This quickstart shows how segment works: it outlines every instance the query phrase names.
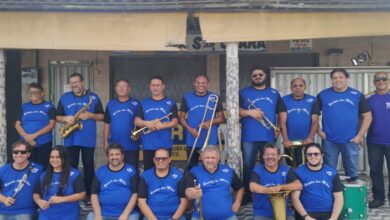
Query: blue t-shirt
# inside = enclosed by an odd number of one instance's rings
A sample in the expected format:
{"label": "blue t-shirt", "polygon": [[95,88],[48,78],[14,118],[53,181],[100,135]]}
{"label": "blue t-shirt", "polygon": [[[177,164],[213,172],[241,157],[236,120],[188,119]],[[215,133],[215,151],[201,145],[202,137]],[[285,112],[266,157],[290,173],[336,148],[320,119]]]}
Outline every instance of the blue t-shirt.
{"label": "blue t-shirt", "polygon": [[[242,188],[242,184],[237,176],[234,172],[233,169],[226,165],[219,164],[217,169],[213,174],[206,170],[203,164],[199,164],[191,169],[190,172],[187,184],[188,187],[194,187],[194,179],[198,185],[199,183],[202,190],[201,204],[202,202],[202,212],[204,219],[223,220],[229,219],[229,218],[234,216],[235,214],[232,210],[233,199],[231,191],[231,187],[235,192],[241,188]],[[199,218],[199,212],[194,211],[191,217]]]}
{"label": "blue t-shirt", "polygon": [[[56,120],[56,111],[52,103],[45,101],[38,104],[34,104],[30,101],[22,104],[21,109],[21,114],[20,119],[22,128],[24,129],[27,134],[32,134],[42,129],[49,124],[50,120]],[[35,139],[36,143],[36,148],[42,145],[52,141],[53,136],[51,131],[39,136]],[[21,141],[25,139],[20,136]]]}
{"label": "blue t-shirt", "polygon": [[165,220],[172,219],[172,217],[176,211],[180,203],[180,198],[185,197],[182,183],[183,179],[183,173],[179,170],[171,166],[168,175],[164,177],[158,177],[155,172],[156,172],[154,167],[144,172],[141,176],[139,186],[139,191],[138,198],[146,198],[148,206],[149,206],[155,216],[160,220]]}
{"label": "blue t-shirt", "polygon": [[[256,183],[265,187],[269,187],[273,186],[282,185],[288,183],[287,178],[288,180],[288,175],[290,168],[281,164],[276,172],[270,172],[265,168],[264,164],[260,164],[260,165],[254,168],[253,173],[251,178],[251,182],[256,182]],[[272,218],[274,217],[273,210],[270,200],[270,195],[264,194],[254,193],[253,208],[254,216],[260,216],[265,217]],[[288,207],[286,198],[286,208],[287,216],[292,216],[292,211]]]}
{"label": "blue t-shirt", "polygon": [[333,208],[334,199],[333,194],[335,192],[341,192],[343,188],[336,170],[333,168],[325,164],[323,166],[320,170],[316,171],[309,169],[305,163],[296,168],[295,172],[298,178],[302,184],[303,188],[300,195],[300,200],[303,206],[307,212],[332,212]]}
{"label": "blue t-shirt", "polygon": [[21,170],[16,170],[11,163],[5,165],[0,168],[0,181],[1,193],[6,197],[12,197],[14,194],[16,189],[24,175],[28,172],[30,172],[25,183],[23,187],[17,194],[15,198],[15,202],[12,206],[6,207],[2,202],[0,205],[0,214],[8,215],[27,214],[34,214],[36,209],[36,205],[33,200],[33,196],[34,188],[42,171],[42,166],[33,162],[31,162],[25,169]]}
{"label": "blue t-shirt", "polygon": [[[263,111],[266,117],[276,126],[276,114],[282,111],[285,107],[282,101],[279,93],[274,89],[268,87],[262,90],[259,90],[251,86],[241,90],[239,96],[240,94],[240,108],[245,110],[249,110],[250,102]],[[250,142],[259,141],[272,142],[275,140],[273,128],[267,129],[257,120],[249,116],[241,117],[242,131],[241,133],[243,142]]]}
{"label": "blue t-shirt", "polygon": [[[97,194],[99,199],[101,210],[102,216],[109,217],[118,217],[122,214],[128,203],[133,193],[137,193],[137,189],[138,177],[137,172],[135,168],[129,164],[125,163],[122,169],[115,171],[111,170],[108,165],[104,165],[97,170],[95,176],[94,180],[92,185],[91,194]],[[137,213],[139,212],[135,207],[130,214]]]}
{"label": "blue t-shirt", "polygon": [[[79,202],[77,201],[75,202],[70,202],[55,204],[51,204],[49,208],[44,210],[44,209],[39,210],[39,219],[60,220],[74,220],[79,218]],[[84,184],[83,183],[83,179],[80,174],[78,170],[71,168],[70,175],[68,180],[67,187],[63,191],[63,196],[67,196],[76,193],[85,192]],[[53,196],[59,193],[58,190],[60,182],[60,173],[53,173],[51,184],[50,183],[48,194],[41,191],[41,185],[47,172],[41,174],[39,181],[35,188],[34,193],[40,193],[43,200],[48,201]]]}
{"label": "blue t-shirt", "polygon": [[311,128],[312,118],[311,118],[313,114],[319,114],[318,109],[319,108],[315,108],[316,98],[313,96],[305,94],[303,98],[298,100],[293,98],[292,93],[283,97],[282,99],[286,107],[287,121],[286,121],[289,140],[305,140],[309,136]]}
{"label": "blue t-shirt", "polygon": [[[144,99],[141,103],[136,116],[146,121],[149,121],[162,118],[170,113],[172,113],[168,120],[166,118],[160,122],[165,123],[170,121],[174,118],[177,118],[177,107],[175,101],[166,97],[160,100],[155,100],[151,98]],[[142,133],[142,148],[145,150],[155,150],[162,147],[168,149],[172,148],[172,143],[171,134],[172,128],[168,128],[164,129],[158,130],[148,133],[149,134]]]}
{"label": "blue t-shirt", "polygon": [[367,101],[362,93],[349,87],[344,92],[338,92],[331,88],[325,89],[318,94],[317,98],[319,102],[319,106],[322,111],[322,128],[326,135],[326,139],[338,144],[344,144],[348,143],[357,135],[359,127],[359,115],[370,111]]}
{"label": "blue t-shirt", "polygon": [[390,145],[390,131],[389,127],[390,123],[390,92],[382,95],[378,94],[375,94],[368,96],[368,101],[371,109],[372,115],[372,122],[367,135],[367,143],[379,144]]}
{"label": "blue t-shirt", "polygon": [[139,146],[138,141],[133,141],[130,137],[132,131],[134,127],[134,121],[137,110],[139,105],[139,101],[130,97],[126,102],[122,102],[117,99],[113,99],[108,102],[106,107],[105,112],[104,122],[110,125],[110,130],[109,143],[119,143],[123,147],[125,151],[134,150],[139,150]]}
{"label": "blue t-shirt", "polygon": [[[195,92],[190,92],[184,95],[181,105],[180,110],[182,112],[187,112],[187,122],[189,126],[198,130],[199,130],[199,126],[202,121],[204,114],[207,102],[210,95],[216,95],[216,94],[208,91],[206,95],[202,96],[198,96]],[[217,103],[210,101],[208,106],[206,115],[204,121],[210,121],[214,108],[216,108],[214,119],[216,116],[217,112],[221,112],[223,111],[222,107],[222,103],[220,98]],[[218,145],[218,135],[217,133],[218,129],[218,125],[213,125],[211,129],[210,134],[208,145]],[[203,128],[196,144],[196,148],[200,148],[204,145],[205,137],[206,139],[208,129]],[[196,138],[186,129],[186,146],[192,147]]]}
{"label": "blue t-shirt", "polygon": [[[92,104],[88,107],[87,111],[93,113],[98,113],[102,114],[104,113],[102,105],[99,97],[95,93],[88,92],[84,95],[80,96],[76,96],[73,92],[68,92],[61,96],[57,109],[58,115],[63,116],[73,116],[86,105],[90,102],[90,95],[92,99]],[[80,146],[90,148],[95,148],[96,144],[96,121],[92,119],[88,119],[86,120],[80,120],[83,126],[82,130],[77,129],[64,139],[64,146],[68,147],[71,146]]]}

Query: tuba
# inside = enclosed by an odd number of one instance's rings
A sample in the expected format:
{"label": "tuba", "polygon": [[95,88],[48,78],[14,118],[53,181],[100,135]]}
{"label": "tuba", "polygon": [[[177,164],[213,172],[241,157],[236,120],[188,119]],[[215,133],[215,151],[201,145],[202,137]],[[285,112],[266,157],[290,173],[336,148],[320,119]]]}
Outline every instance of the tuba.
{"label": "tuba", "polygon": [[92,98],[90,94],[89,97],[89,102],[84,106],[74,115],[75,121],[75,123],[74,124],[70,124],[66,122],[65,122],[63,126],[59,129],[61,137],[64,138],[68,137],[71,133],[78,129],[81,130],[82,130],[83,126],[82,122],[81,122],[79,117],[82,113],[86,112],[89,107],[92,103]]}
{"label": "tuba", "polygon": [[277,220],[285,220],[287,219],[286,200],[286,196],[287,196],[289,192],[285,191],[280,191],[282,192],[278,192],[269,194],[270,198],[270,201],[273,209],[274,219]]}

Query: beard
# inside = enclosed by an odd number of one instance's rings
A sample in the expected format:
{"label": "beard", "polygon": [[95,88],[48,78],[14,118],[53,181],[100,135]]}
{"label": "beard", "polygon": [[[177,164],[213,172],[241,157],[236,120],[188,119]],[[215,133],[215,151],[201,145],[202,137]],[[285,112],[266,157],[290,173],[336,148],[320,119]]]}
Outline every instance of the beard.
{"label": "beard", "polygon": [[253,79],[252,81],[252,85],[257,87],[264,86],[266,84],[265,80],[261,82],[255,82]]}

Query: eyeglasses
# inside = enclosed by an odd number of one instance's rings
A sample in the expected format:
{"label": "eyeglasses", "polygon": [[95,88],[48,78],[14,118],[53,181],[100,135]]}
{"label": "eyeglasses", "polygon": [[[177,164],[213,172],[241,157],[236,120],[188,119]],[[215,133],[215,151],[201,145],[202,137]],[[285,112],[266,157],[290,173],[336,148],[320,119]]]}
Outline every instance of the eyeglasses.
{"label": "eyeglasses", "polygon": [[374,78],[374,81],[377,82],[383,81],[384,82],[388,81],[388,77],[378,77]]}
{"label": "eyeglasses", "polygon": [[30,96],[35,95],[40,95],[41,93],[41,91],[32,91],[28,92],[29,97]]}
{"label": "eyeglasses", "polygon": [[302,84],[298,84],[300,85],[294,85],[291,87],[295,88],[304,87],[306,85]]}
{"label": "eyeglasses", "polygon": [[261,77],[265,76],[265,74],[252,74],[252,78]]}
{"label": "eyeglasses", "polygon": [[12,150],[13,154],[18,155],[16,154],[20,154],[19,153],[23,155],[28,153],[30,151],[24,150],[13,150],[13,152]]}
{"label": "eyeglasses", "polygon": [[275,154],[264,154],[265,157],[277,157],[279,155]]}
{"label": "eyeglasses", "polygon": [[81,84],[82,81],[77,81],[73,82],[69,82],[70,85],[76,85]]}
{"label": "eyeglasses", "polygon": [[307,153],[306,156],[309,157],[317,157],[321,155],[321,153],[317,152],[313,153]]}
{"label": "eyeglasses", "polygon": [[170,158],[168,157],[154,157],[154,160],[157,161],[163,161],[164,162],[168,160]]}

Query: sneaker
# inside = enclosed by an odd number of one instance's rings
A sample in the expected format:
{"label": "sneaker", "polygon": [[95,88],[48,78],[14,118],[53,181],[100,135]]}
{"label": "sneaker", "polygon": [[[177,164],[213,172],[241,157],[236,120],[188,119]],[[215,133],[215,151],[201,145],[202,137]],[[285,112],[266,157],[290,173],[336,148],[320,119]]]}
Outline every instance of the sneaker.
{"label": "sneaker", "polygon": [[384,201],[378,200],[371,200],[373,201],[369,202],[369,208],[377,208],[384,205]]}
{"label": "sneaker", "polygon": [[357,176],[353,177],[351,177],[345,180],[348,182],[355,182],[360,178]]}

